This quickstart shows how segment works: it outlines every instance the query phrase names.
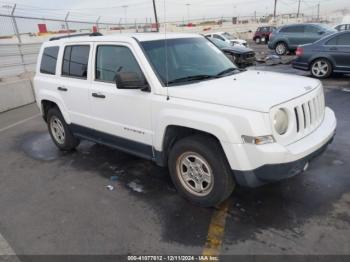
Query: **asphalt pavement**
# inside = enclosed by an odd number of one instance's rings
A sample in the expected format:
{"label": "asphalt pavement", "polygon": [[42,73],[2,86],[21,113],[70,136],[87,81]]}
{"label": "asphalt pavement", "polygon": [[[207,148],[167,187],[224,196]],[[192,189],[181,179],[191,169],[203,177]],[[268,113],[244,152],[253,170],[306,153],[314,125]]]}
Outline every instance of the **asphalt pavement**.
{"label": "asphalt pavement", "polygon": [[[151,162],[90,142],[83,142],[74,153],[63,153],[57,150],[50,138],[46,126],[34,104],[0,114],[0,254],[5,255],[104,255],[122,254],[127,255],[146,254],[150,255],[191,254],[201,255],[208,246],[221,255],[350,255],[350,143],[349,139],[350,121],[350,76],[341,76],[325,81],[326,104],[335,111],[338,121],[337,133],[334,141],[323,155],[312,162],[305,173],[281,182],[254,189],[237,188],[223,208],[200,208],[192,205],[178,195],[170,180],[167,169],[157,167]],[[264,66],[260,65],[254,69],[296,74],[289,65]],[[308,75],[304,72],[297,71],[297,74]]]}

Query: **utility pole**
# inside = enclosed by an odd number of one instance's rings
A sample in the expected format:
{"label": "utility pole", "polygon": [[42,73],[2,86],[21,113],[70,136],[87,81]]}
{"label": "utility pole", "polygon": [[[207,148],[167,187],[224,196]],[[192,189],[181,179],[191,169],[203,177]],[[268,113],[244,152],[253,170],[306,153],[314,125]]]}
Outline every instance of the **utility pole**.
{"label": "utility pole", "polygon": [[277,4],[277,0],[275,0],[274,3],[274,19],[276,19],[276,14]]}
{"label": "utility pole", "polygon": [[122,6],[124,9],[124,14],[125,24],[127,24],[127,11],[128,5],[124,5]]}
{"label": "utility pole", "polygon": [[320,3],[318,3],[317,8],[317,22],[321,21],[320,20]]}
{"label": "utility pole", "polygon": [[189,3],[186,4],[187,8],[187,13],[188,19],[188,23],[190,23],[190,13],[189,9],[190,5]]}
{"label": "utility pole", "polygon": [[157,14],[155,0],[153,0],[153,6],[155,19],[156,27],[156,31],[159,32],[159,27]]}
{"label": "utility pole", "polygon": [[299,19],[300,12],[301,0],[299,0],[298,5],[297,19],[298,17]]}

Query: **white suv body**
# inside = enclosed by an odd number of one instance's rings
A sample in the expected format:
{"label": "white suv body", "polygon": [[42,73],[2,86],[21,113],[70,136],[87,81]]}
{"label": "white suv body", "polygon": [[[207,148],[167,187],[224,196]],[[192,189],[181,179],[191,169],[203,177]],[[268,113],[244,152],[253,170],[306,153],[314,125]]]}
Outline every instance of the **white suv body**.
{"label": "white suv body", "polygon": [[[319,80],[304,77],[257,71],[237,71],[212,78],[199,77],[164,82],[164,71],[170,77],[181,72],[192,72],[194,68],[186,68],[185,64],[204,55],[195,53],[201,48],[205,49],[205,54],[213,52],[204,59],[212,59],[211,65],[203,65],[203,70],[215,63],[234,66],[223,53],[202,36],[191,34],[168,34],[165,42],[163,34],[144,34],[65,38],[44,43],[41,49],[34,81],[37,103],[48,125],[51,136],[58,147],[63,150],[69,150],[78,145],[78,139],[86,139],[111,146],[138,156],[155,161],[159,166],[169,166],[170,174],[179,192],[195,203],[205,206],[214,205],[224,200],[232,191],[235,183],[252,187],[279,180],[300,173],[311,158],[319,154],[332,141],[336,127],[336,119],[332,110],[325,106],[323,88]],[[132,69],[143,76],[145,85],[133,84],[137,74],[132,74]],[[168,61],[160,59],[163,47]],[[172,59],[177,53],[178,61]]]}

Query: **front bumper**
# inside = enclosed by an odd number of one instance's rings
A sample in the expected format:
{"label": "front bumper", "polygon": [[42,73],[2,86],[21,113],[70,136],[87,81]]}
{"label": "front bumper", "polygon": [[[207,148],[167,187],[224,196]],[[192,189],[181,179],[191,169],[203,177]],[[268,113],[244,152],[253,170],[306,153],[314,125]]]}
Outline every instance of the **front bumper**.
{"label": "front bumper", "polygon": [[[302,172],[305,164],[322,153],[332,141],[335,134],[336,124],[336,119],[333,111],[326,107],[324,120],[320,126],[310,134],[298,141],[287,146],[283,146],[276,143],[257,146],[245,144],[234,149],[239,149],[236,153],[240,154],[238,162],[242,163],[241,168],[232,170],[236,180],[239,185],[250,187],[256,187],[268,183],[280,180],[294,176]],[[249,169],[249,166],[254,167]]]}

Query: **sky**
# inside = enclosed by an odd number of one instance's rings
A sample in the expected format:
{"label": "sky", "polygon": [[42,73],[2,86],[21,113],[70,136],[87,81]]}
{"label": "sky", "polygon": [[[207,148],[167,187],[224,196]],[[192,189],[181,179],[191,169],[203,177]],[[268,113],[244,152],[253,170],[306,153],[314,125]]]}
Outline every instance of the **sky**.
{"label": "sky", "polygon": [[[128,23],[141,22],[154,17],[153,13],[152,0],[53,0],[0,0],[0,12],[5,12],[14,2],[18,5],[16,13],[23,15],[30,15],[44,17],[58,17],[63,18],[70,10],[70,18],[85,20],[93,20],[102,15],[101,21],[109,21],[118,22],[127,20]],[[262,16],[273,13],[274,0],[156,0],[158,14],[161,21],[186,21],[189,19],[197,19],[218,17],[247,16],[254,16],[256,11],[256,16]],[[301,0],[301,12],[316,15],[317,11],[317,4],[320,3],[320,12],[325,15],[333,11],[350,8],[350,0]],[[278,0],[277,13],[296,13],[298,8],[298,0]]]}

